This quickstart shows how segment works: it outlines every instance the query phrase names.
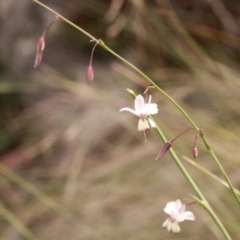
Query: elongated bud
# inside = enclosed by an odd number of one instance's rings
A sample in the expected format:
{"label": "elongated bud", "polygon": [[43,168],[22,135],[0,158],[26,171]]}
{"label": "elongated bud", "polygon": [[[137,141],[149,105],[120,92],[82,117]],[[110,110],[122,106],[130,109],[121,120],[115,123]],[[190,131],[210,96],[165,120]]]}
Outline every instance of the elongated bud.
{"label": "elongated bud", "polygon": [[89,66],[86,70],[86,81],[88,85],[93,81],[94,77],[94,71],[92,67],[93,66]]}
{"label": "elongated bud", "polygon": [[195,158],[198,156],[198,150],[196,146],[195,146],[192,151],[194,159]]}
{"label": "elongated bud", "polygon": [[155,160],[157,161],[158,160],[164,156],[167,151],[171,148],[172,144],[171,142],[169,142],[165,143],[165,144],[157,156]]}
{"label": "elongated bud", "polygon": [[96,42],[93,48],[91,53],[89,65],[87,69],[86,70],[86,81],[88,85],[93,81],[94,77],[94,71],[92,67],[93,57],[94,52],[97,45],[99,44],[100,40],[96,41]]}
{"label": "elongated bud", "polygon": [[198,150],[196,144],[197,146],[197,141],[199,134],[199,132],[198,132],[195,138],[194,145],[192,151],[193,156],[195,159],[198,155]]}
{"label": "elongated bud", "polygon": [[155,160],[158,160],[163,157],[168,150],[169,150],[172,145],[173,142],[182,135],[186,133],[188,131],[193,129],[194,128],[190,128],[186,130],[179,134],[175,137],[166,143],[165,144],[157,156]]}
{"label": "elongated bud", "polygon": [[136,95],[134,91],[130,89],[126,89],[127,91],[133,98],[134,100],[136,97]]}
{"label": "elongated bud", "polygon": [[42,35],[38,40],[37,43],[37,50],[34,66],[34,68],[37,68],[40,64],[42,59],[44,48],[45,50],[45,39],[49,30],[56,20],[58,20],[58,18],[57,16],[54,20],[49,23]]}
{"label": "elongated bud", "polygon": [[38,39],[37,46],[37,50],[34,66],[34,68],[36,68],[40,65],[42,58],[43,53],[45,46],[45,40],[43,36],[42,36]]}

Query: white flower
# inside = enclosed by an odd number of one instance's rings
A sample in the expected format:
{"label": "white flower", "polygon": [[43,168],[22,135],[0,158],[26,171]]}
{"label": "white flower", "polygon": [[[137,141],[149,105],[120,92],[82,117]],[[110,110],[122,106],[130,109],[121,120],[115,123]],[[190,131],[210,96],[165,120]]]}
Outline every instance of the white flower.
{"label": "white flower", "polygon": [[145,103],[144,99],[141,95],[137,95],[135,99],[134,104],[135,110],[130,108],[123,108],[119,110],[122,111],[128,111],[136,115],[140,118],[138,124],[138,128],[139,132],[149,130],[147,129],[155,128],[156,126],[156,125],[151,119],[147,118],[148,115],[157,114],[158,112],[157,104],[153,103],[151,103],[151,97],[150,95],[148,103]]}
{"label": "white flower", "polygon": [[185,211],[186,209],[186,205],[181,203],[181,202],[178,198],[178,200],[167,203],[165,208],[164,209],[165,213],[169,214],[171,216],[163,223],[162,227],[165,228],[167,228],[168,232],[171,232],[176,233],[180,232],[180,228],[178,224],[178,222],[181,222],[185,220],[191,220],[191,221],[195,220],[195,217],[193,213],[189,211]]}

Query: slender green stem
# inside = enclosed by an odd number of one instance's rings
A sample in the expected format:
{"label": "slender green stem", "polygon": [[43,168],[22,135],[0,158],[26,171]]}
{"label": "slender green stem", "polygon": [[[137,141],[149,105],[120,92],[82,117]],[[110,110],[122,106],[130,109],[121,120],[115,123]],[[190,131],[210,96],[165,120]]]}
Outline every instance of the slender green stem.
{"label": "slender green stem", "polygon": [[32,240],[37,240],[37,239],[29,229],[25,227],[23,223],[12,214],[4,205],[0,200],[0,215],[4,218],[14,227],[18,230],[25,239]]}
{"label": "slender green stem", "polygon": [[[200,165],[194,161],[189,158],[185,156],[183,156],[183,159],[192,165],[206,174],[226,187],[229,189],[229,185],[228,183],[217,176],[210,171]],[[234,188],[234,190],[239,197],[240,195],[240,191],[238,189]]]}
{"label": "slender green stem", "polygon": [[218,167],[222,173],[225,179],[228,184],[230,189],[239,205],[240,205],[240,201],[239,197],[234,189],[234,188],[228,176],[223,167],[219,161],[215,153],[212,148],[211,148],[202,131],[201,130],[200,135],[205,145],[212,157],[215,161]]}
{"label": "slender green stem", "polygon": [[97,39],[87,32],[73,23],[67,19],[65,18],[61,15],[46,5],[42,3],[37,0],[32,0],[44,8],[56,15],[56,16],[64,21],[84,34],[90,38],[91,39],[95,41],[99,41]]}
{"label": "slender green stem", "polygon": [[97,41],[94,46],[91,53],[90,60],[89,67],[92,67],[93,57],[94,52],[97,45],[98,45],[98,41]]}

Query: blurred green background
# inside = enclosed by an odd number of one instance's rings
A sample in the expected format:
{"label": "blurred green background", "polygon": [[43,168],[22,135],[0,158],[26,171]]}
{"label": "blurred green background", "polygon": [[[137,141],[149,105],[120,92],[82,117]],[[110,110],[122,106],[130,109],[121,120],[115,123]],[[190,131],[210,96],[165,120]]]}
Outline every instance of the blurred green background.
{"label": "blurred green background", "polygon": [[[185,222],[180,225],[182,230],[180,234],[169,234],[161,226],[168,216],[162,211],[168,201],[187,198],[194,193],[168,153],[159,162],[153,161],[163,145],[153,130],[147,133],[147,144],[142,134],[137,131],[137,118],[127,112],[119,113],[121,107],[133,107],[133,101],[125,89],[131,88],[138,94],[142,93],[148,85],[142,78],[99,46],[95,50],[93,65],[95,73],[94,81],[89,87],[85,82],[85,71],[88,65],[93,44],[88,38],[62,21],[57,21],[51,28],[47,37],[42,63],[37,70],[33,69],[37,41],[50,21],[54,19],[54,15],[30,0],[14,1],[0,0],[0,124],[1,153],[0,178],[0,240],[35,239],[47,240],[64,239],[78,240],[113,239],[140,240],[175,239],[224,239],[205,210],[196,204],[188,208],[197,216],[195,222]],[[142,70],[181,105],[204,132],[236,188],[240,188],[239,166],[240,114],[239,92],[240,28],[240,2],[236,0],[227,1],[217,0],[91,0],[85,1],[75,0],[63,1],[45,0],[43,2],[97,38],[102,39],[108,46]],[[187,169],[207,198],[233,238],[240,239],[240,211],[233,197],[227,189],[185,161],[185,157],[191,158],[195,134],[191,131],[175,141],[173,147]],[[154,118],[169,139],[191,126],[173,105],[152,89],[153,101],[158,103],[159,114]],[[223,177],[199,138],[198,142],[199,156],[195,161],[218,176]]]}

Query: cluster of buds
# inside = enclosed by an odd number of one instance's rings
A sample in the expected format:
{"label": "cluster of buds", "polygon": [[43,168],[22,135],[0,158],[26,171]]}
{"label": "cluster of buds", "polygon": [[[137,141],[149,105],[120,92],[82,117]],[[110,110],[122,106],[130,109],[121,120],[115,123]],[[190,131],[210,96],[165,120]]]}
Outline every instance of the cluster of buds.
{"label": "cluster of buds", "polygon": [[[48,24],[40,38],[38,39],[37,44],[37,51],[35,59],[34,68],[38,68],[42,60],[43,53],[45,48],[46,37],[51,27],[55,22],[55,21],[59,19],[57,15],[56,18],[53,20]],[[94,71],[92,65],[94,52],[96,47],[99,44],[99,40],[93,40],[97,42],[96,43],[93,48],[91,53],[89,65],[86,70],[86,82],[88,85],[93,81],[94,77]],[[91,41],[93,41],[92,39]]]}
{"label": "cluster of buds", "polygon": [[[162,158],[165,154],[171,147],[174,141],[182,135],[186,133],[187,131],[195,129],[193,128],[189,128],[178,135],[171,140],[166,142],[160,151],[155,160],[158,160]],[[192,149],[192,153],[194,158],[196,158],[198,155],[198,149],[196,145],[197,144],[197,140],[199,135],[199,132],[198,132],[195,138],[194,145]]]}

